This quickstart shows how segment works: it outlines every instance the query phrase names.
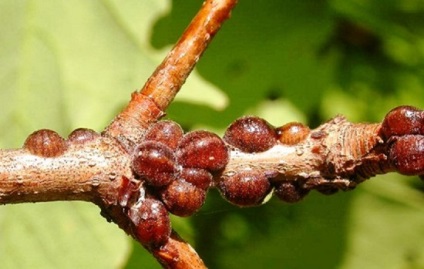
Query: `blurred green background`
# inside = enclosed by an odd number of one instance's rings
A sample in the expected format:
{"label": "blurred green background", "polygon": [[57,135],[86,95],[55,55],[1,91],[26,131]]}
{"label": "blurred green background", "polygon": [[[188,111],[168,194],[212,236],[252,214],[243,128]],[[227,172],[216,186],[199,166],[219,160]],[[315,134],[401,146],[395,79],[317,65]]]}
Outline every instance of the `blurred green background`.
{"label": "blurred green background", "polygon": [[[179,95],[168,111],[168,117],[182,124],[185,130],[203,128],[222,134],[228,124],[241,115],[252,114],[262,116],[276,126],[296,119],[314,127],[337,114],[344,114],[351,121],[380,121],[391,108],[404,104],[424,108],[424,2],[420,0],[345,0],[265,1],[243,0],[238,5],[201,60]],[[200,6],[202,1],[114,0],[93,1],[71,0],[66,1],[46,0],[0,0],[0,129],[0,145],[3,149],[20,147],[28,134],[39,128],[51,128],[65,136],[76,127],[88,127],[101,131],[128,101],[131,92],[140,88],[182,32]],[[288,205],[273,199],[261,207],[240,209],[225,202],[216,191],[210,191],[205,205],[199,213],[189,218],[172,218],[175,229],[193,244],[210,268],[331,268],[354,269],[359,268],[414,269],[424,268],[424,185],[416,178],[390,174],[377,177],[359,186],[355,191],[328,196],[312,193],[298,204]],[[106,223],[94,205],[75,202],[59,202],[45,204],[9,205],[0,207],[0,268],[161,268],[152,258],[113,224]]]}

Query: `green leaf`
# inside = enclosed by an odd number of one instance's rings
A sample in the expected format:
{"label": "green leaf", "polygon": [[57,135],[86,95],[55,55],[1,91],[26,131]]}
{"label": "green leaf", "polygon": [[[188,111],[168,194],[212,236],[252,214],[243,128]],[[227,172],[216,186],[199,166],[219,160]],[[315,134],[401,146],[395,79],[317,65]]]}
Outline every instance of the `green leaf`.
{"label": "green leaf", "polygon": [[361,268],[409,268],[418,269],[424,266],[424,246],[422,242],[424,231],[424,210],[422,206],[424,199],[423,192],[405,185],[406,177],[389,175],[384,179],[371,181],[358,192],[352,204],[351,217],[349,228],[349,234],[346,246],[346,255],[344,263],[340,268],[346,269]]}
{"label": "green leaf", "polygon": [[81,202],[58,202],[32,205],[11,205],[3,208],[0,212],[0,225],[1,229],[0,238],[0,258],[2,262],[2,268],[105,268],[117,268],[125,262],[127,254],[130,250],[129,240],[122,231],[118,229],[116,225],[106,222],[99,214],[99,210],[96,206]]}
{"label": "green leaf", "polygon": [[[180,104],[173,104],[168,112],[171,116],[187,122],[191,119],[195,122],[220,128],[224,127],[251,108],[257,106],[262,100],[280,98],[289,101],[306,114],[311,112],[319,103],[321,94],[330,81],[334,71],[334,65],[332,59],[318,56],[320,48],[329,37],[333,22],[325,3],[313,1],[267,1],[263,2],[251,1],[244,1],[236,7],[230,20],[226,22],[198,64],[199,73],[222,89],[228,96],[229,104],[224,111],[212,111],[204,107],[190,106],[190,116],[185,113]],[[194,9],[195,2],[186,1],[182,3],[175,2],[172,14],[158,22],[153,33],[152,42],[155,46],[161,48],[173,42],[175,34],[183,30],[187,22],[186,14]],[[285,124],[282,117],[280,124]]]}

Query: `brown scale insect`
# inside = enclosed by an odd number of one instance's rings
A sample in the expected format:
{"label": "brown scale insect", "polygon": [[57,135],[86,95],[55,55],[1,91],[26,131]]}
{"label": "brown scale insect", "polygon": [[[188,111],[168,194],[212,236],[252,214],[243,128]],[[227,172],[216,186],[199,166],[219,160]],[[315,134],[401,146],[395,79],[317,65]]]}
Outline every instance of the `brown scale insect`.
{"label": "brown scale insect", "polygon": [[209,171],[217,171],[224,168],[228,162],[229,156],[227,147],[220,137],[213,133],[206,131],[199,130],[197,131],[190,132],[184,135],[179,144],[176,154],[178,163],[184,167],[189,168],[198,168],[205,169]]}
{"label": "brown scale insect", "polygon": [[401,106],[391,110],[385,117],[382,124],[381,133],[384,139],[388,139],[392,136],[400,136],[410,134],[424,134],[424,111],[414,107],[410,106]]}
{"label": "brown scale insect", "polygon": [[42,129],[37,131],[36,131],[29,135],[26,140],[24,144],[23,148],[27,150],[32,154],[42,157],[56,157],[62,155],[66,151],[67,147],[66,142],[59,134],[54,131],[46,129]]}
{"label": "brown scale insect", "polygon": [[389,159],[395,167],[398,172],[405,175],[424,175],[424,135],[406,135],[396,139],[392,145],[389,151]]}
{"label": "brown scale insect", "polygon": [[299,122],[291,122],[280,127],[276,128],[276,132],[277,136],[279,142],[286,145],[294,145],[299,143],[305,140],[306,138],[310,133],[310,128],[307,126]]}
{"label": "brown scale insect", "polygon": [[183,136],[183,131],[180,125],[173,121],[168,120],[164,120],[156,123],[151,126],[147,131],[144,137],[145,142],[151,140],[163,143],[173,150],[176,150],[179,142]]}
{"label": "brown scale insect", "polygon": [[235,174],[221,180],[216,184],[220,192],[225,199],[234,204],[240,206],[253,206],[260,205],[264,199],[271,190],[271,185],[269,181],[266,177],[261,171],[253,170],[247,170],[236,172]]}
{"label": "brown scale insect", "polygon": [[133,226],[133,234],[142,244],[151,247],[159,247],[165,244],[168,240],[171,233],[171,224],[168,212],[163,203],[155,199],[149,198],[143,198],[131,207],[128,212],[128,216],[132,222]]}
{"label": "brown scale insect", "polygon": [[100,134],[91,129],[83,128],[78,128],[71,132],[68,136],[68,142],[79,144],[83,144],[89,141],[91,141],[101,136],[100,135]]}
{"label": "brown scale insect", "polygon": [[192,184],[182,179],[178,179],[173,181],[164,189],[160,192],[161,199],[164,203],[171,214],[183,217],[189,216],[193,214],[201,208],[205,201],[206,197],[206,190],[199,188]]}
{"label": "brown scale insect", "polygon": [[384,117],[380,132],[381,136],[389,143],[389,150],[388,154],[390,163],[399,173],[407,175],[422,175],[424,171],[424,111],[412,106],[400,106],[393,109]]}
{"label": "brown scale insect", "polygon": [[151,141],[145,141],[136,148],[133,155],[132,168],[135,174],[136,174],[146,181],[150,185],[156,187],[164,186],[170,183],[175,178],[175,174],[177,170],[174,153],[169,147],[159,142]]}
{"label": "brown scale insect", "polygon": [[211,173],[206,170],[202,169],[194,168],[183,168],[180,173],[178,177],[180,179],[182,179],[192,184],[201,189],[206,190],[210,187],[213,178]]}
{"label": "brown scale insect", "polygon": [[234,121],[227,129],[224,135],[224,140],[229,144],[239,149],[244,152],[250,153],[257,152],[262,152],[267,150],[274,146],[277,142],[276,135],[274,128],[266,121],[258,117],[250,116],[245,116]]}
{"label": "brown scale insect", "polygon": [[309,192],[309,190],[308,189],[300,188],[299,183],[295,181],[280,181],[282,182],[277,182],[273,183],[274,187],[275,187],[273,195],[274,194],[275,194],[277,198],[285,202],[290,203],[294,203],[298,202],[304,198]]}

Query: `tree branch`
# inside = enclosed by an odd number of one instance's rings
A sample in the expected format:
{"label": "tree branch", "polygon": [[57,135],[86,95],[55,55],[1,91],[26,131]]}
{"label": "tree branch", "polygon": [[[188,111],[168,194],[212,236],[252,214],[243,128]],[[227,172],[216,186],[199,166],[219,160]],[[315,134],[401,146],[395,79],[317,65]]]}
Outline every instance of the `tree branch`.
{"label": "tree branch", "polygon": [[105,130],[106,135],[117,138],[127,147],[131,148],[133,144],[138,144],[143,133],[147,126],[165,115],[165,111],[176,95],[209,44],[222,25],[224,21],[230,17],[230,13],[236,4],[237,0],[206,0],[199,11],[174,47],[148,80],[142,89],[138,92],[133,93],[131,101],[127,106],[114,120]]}
{"label": "tree branch", "polygon": [[[424,175],[424,111],[410,107],[400,107],[390,112],[380,124],[354,124],[339,116],[311,131],[304,126],[305,133],[296,138],[293,128],[302,126],[294,123],[277,128],[271,127],[263,120],[251,117],[235,121],[228,129],[224,138],[225,146],[230,152],[223,168],[213,174],[215,185],[230,202],[243,206],[257,205],[271,189],[266,187],[262,196],[257,197],[262,186],[238,185],[247,182],[264,182],[273,186],[278,197],[286,202],[297,202],[313,188],[328,195],[339,189],[348,190],[372,176],[393,171],[409,175]],[[30,135],[22,149],[0,151],[0,204],[61,200],[79,200],[90,201],[100,206],[102,215],[139,241],[167,268],[186,268],[189,263],[195,268],[204,268],[203,263],[191,247],[174,234],[166,235],[168,214],[149,216],[147,225],[138,216],[145,200],[161,199],[160,190],[146,184],[133,170],[134,155],[130,154],[115,140],[106,136],[100,136],[89,130],[75,130],[65,141],[52,131],[42,130]],[[188,134],[178,142],[188,140],[190,150],[193,143],[201,147],[188,152],[180,147],[176,150],[186,154],[180,165],[184,166],[188,164],[187,160],[195,160],[202,163],[211,159],[214,166],[216,150],[202,147],[212,138],[216,141],[215,135],[204,131]],[[256,132],[259,128],[252,128],[252,122],[259,122],[271,130],[270,135],[278,135],[265,149],[262,143],[271,139],[263,139],[264,132]],[[206,139],[197,144],[194,134],[207,134]],[[191,197],[192,193],[182,194],[182,200],[177,200],[185,204]],[[257,145],[249,140],[252,136],[251,130],[256,141],[260,141]],[[250,177],[248,181],[241,180],[240,175]],[[238,135],[238,140],[231,139],[234,132]],[[155,238],[162,233],[163,237]],[[249,148],[252,144],[257,148]],[[161,226],[156,223],[166,223]]]}
{"label": "tree branch", "polygon": [[307,190],[316,189],[322,191],[326,189],[339,190],[348,190],[353,188],[362,181],[376,175],[394,171],[385,152],[387,147],[380,135],[381,124],[354,124],[347,121],[344,117],[338,116],[310,132],[303,140],[295,144],[288,144],[278,143],[268,150],[254,154],[245,152],[237,148],[232,148],[229,161],[219,180],[225,180],[234,174],[244,170],[255,170],[267,175],[274,183],[296,181],[300,183],[302,189]]}
{"label": "tree branch", "polygon": [[119,177],[125,176],[131,177],[130,161],[128,156],[113,139],[99,137],[94,140],[81,144],[69,143],[69,147],[62,155],[52,158],[34,155],[26,149],[0,150],[0,203],[5,204],[11,203],[77,200],[88,201],[98,203],[97,199],[106,200],[112,203],[116,203],[116,195],[120,182]]}

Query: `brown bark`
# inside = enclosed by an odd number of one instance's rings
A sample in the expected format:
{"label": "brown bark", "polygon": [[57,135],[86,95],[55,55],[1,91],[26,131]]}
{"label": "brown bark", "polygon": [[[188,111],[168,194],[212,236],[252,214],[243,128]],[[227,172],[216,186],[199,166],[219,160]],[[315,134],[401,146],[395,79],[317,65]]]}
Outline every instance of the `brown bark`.
{"label": "brown bark", "polygon": [[140,91],[133,93],[131,100],[127,106],[114,120],[105,130],[105,134],[116,138],[121,141],[128,149],[139,142],[144,131],[148,125],[165,115],[165,111],[176,95],[209,44],[222,25],[224,21],[230,17],[230,13],[236,4],[237,0],[209,0],[204,2],[203,6],[194,18],[177,43],[164,60],[157,68]]}

